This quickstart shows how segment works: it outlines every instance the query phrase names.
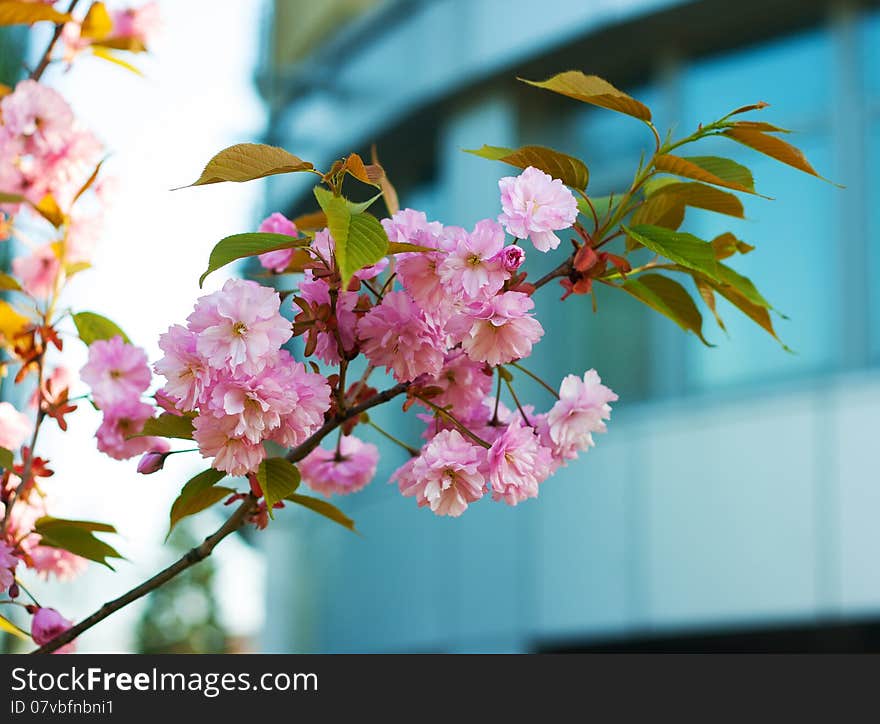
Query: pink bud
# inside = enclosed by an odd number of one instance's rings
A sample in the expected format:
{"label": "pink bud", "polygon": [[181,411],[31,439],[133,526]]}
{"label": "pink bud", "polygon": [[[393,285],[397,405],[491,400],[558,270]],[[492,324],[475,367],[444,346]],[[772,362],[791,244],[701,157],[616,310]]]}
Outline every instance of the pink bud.
{"label": "pink bud", "polygon": [[182,416],[182,412],[176,406],[179,400],[159,389],[154,396],[156,402],[164,411],[177,416]]}
{"label": "pink bud", "polygon": [[165,452],[150,451],[144,454],[139,461],[137,468],[137,472],[146,475],[154,473],[162,469],[164,465],[165,460],[169,453]]}
{"label": "pink bud", "polygon": [[[71,628],[73,624],[52,608],[39,608],[34,615],[31,624],[31,635],[36,644],[40,646],[44,645],[59,635]],[[58,653],[71,653],[75,647],[72,643],[58,649]]]}
{"label": "pink bud", "polygon": [[525,257],[525,253],[523,249],[517,246],[510,245],[503,248],[498,255],[504,269],[509,272],[514,272],[523,264]]}

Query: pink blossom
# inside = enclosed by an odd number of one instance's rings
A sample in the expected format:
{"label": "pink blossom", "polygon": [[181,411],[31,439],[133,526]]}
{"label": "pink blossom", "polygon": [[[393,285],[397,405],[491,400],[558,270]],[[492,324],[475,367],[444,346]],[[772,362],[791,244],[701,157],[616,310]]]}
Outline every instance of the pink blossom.
{"label": "pink blossom", "polygon": [[485,298],[498,292],[510,275],[498,257],[504,246],[504,232],[500,225],[492,220],[487,219],[478,222],[470,234],[447,230],[449,234],[449,252],[439,268],[439,273],[444,286],[454,295],[465,295],[471,299]]}
{"label": "pink blossom", "polygon": [[519,176],[501,178],[499,184],[503,212],[498,218],[509,233],[518,238],[530,238],[536,249],[543,252],[557,248],[561,240],[553,231],[569,228],[575,221],[578,211],[576,199],[561,181],[533,167],[528,167]]}
{"label": "pink blossom", "polygon": [[[338,293],[336,308],[336,324],[344,350],[348,352],[355,348],[356,334],[357,317],[354,310],[358,300],[357,292],[342,291]],[[307,270],[303,280],[299,284],[300,295],[307,303],[319,305],[330,305],[330,289],[326,279],[314,279],[311,272]],[[317,333],[317,342],[314,355],[327,364],[337,364],[340,360],[336,336],[332,331],[322,330]]]}
{"label": "pink blossom", "polygon": [[[298,237],[298,230],[294,223],[288,219],[281,213],[275,212],[261,222],[258,231],[269,233],[282,234],[294,237]],[[286,269],[294,253],[294,249],[283,249],[262,254],[258,258],[264,268],[280,273]]]}
{"label": "pink blossom", "polygon": [[21,281],[23,288],[32,296],[39,299],[45,299],[53,292],[60,269],[60,262],[50,243],[37,248],[30,255],[18,257],[12,260],[12,271]]}
{"label": "pink blossom", "polygon": [[532,428],[523,424],[521,417],[516,417],[496,440],[486,454],[487,462],[487,477],[494,500],[513,505],[538,495],[538,486],[550,475],[552,467],[550,450],[542,446],[538,436]]}
{"label": "pink blossom", "polygon": [[158,32],[161,26],[161,20],[158,3],[154,2],[148,2],[138,7],[134,7],[113,11],[111,15],[113,26],[111,35],[115,38],[132,38],[147,46]]}
{"label": "pink blossom", "polygon": [[65,258],[68,263],[86,263],[91,260],[98,240],[103,230],[103,218],[100,213],[84,214],[75,210],[71,215],[64,247]]}
{"label": "pink blossom", "polygon": [[33,568],[44,578],[54,575],[61,582],[72,580],[79,576],[88,567],[88,561],[65,550],[42,545],[37,545],[30,550],[28,554],[31,560]]}
{"label": "pink blossom", "polygon": [[166,355],[154,364],[155,371],[167,379],[163,392],[175,400],[180,410],[189,411],[196,409],[198,405],[206,401],[215,374],[210,368],[207,362],[197,351],[196,334],[181,325],[173,325],[159,339],[159,346]]}
{"label": "pink blossom", "polygon": [[[34,615],[31,624],[31,635],[35,643],[39,646],[43,646],[72,627],[73,623],[62,616],[53,608],[39,608]],[[61,654],[66,653],[73,653],[76,644],[70,643],[58,649],[55,653]]]}
{"label": "pink blossom", "polygon": [[[327,228],[326,228],[316,233],[311,245],[312,250],[318,254],[323,261],[329,264],[331,259],[335,254],[335,241]],[[389,261],[387,256],[373,265],[361,268],[353,276],[358,279],[363,280],[368,280],[377,276],[388,267]]]}
{"label": "pink blossom", "polygon": [[442,370],[427,385],[434,387],[439,387],[442,392],[431,400],[440,407],[451,407],[455,415],[460,418],[465,418],[481,403],[492,388],[492,375],[485,365],[471,360],[462,350],[456,350],[447,354]]}
{"label": "pink blossom", "polygon": [[252,442],[234,433],[239,421],[236,416],[226,416],[218,417],[208,414],[195,418],[193,438],[197,443],[203,457],[213,457],[212,467],[234,475],[242,475],[256,471],[266,454],[262,444]]}
{"label": "pink blossom", "polygon": [[128,437],[137,434],[142,430],[146,420],[152,417],[153,410],[151,406],[136,399],[127,399],[116,402],[112,405],[103,409],[104,418],[96,434],[98,442],[97,446],[100,451],[117,460],[123,460],[148,451],[168,451],[168,442],[161,438],[151,437]]}
{"label": "pink blossom", "polygon": [[407,208],[397,212],[390,219],[384,218],[381,222],[390,241],[397,243],[408,243],[431,248],[438,248],[440,244],[440,238],[444,227],[438,222],[427,222],[426,213]]}
{"label": "pink blossom", "polygon": [[502,266],[506,271],[511,272],[518,270],[525,260],[525,253],[522,248],[514,245],[508,245],[502,249],[498,256],[500,262]]}
{"label": "pink blossom", "polygon": [[607,431],[604,421],[609,419],[611,410],[609,403],[617,400],[618,396],[607,387],[601,384],[601,380],[596,371],[591,369],[585,373],[583,379],[573,375],[566,375],[560,386],[560,398],[552,407],[546,418],[547,436],[553,447],[553,455],[563,460],[575,458],[579,452],[595,445],[591,433]]}
{"label": "pink blossom", "polygon": [[353,436],[348,435],[341,438],[338,453],[336,449],[316,448],[299,463],[299,468],[303,481],[312,489],[327,497],[335,494],[344,495],[362,490],[374,477],[379,458],[379,451],[375,445],[364,442]]}
{"label": "pink blossom", "polygon": [[434,323],[428,320],[420,308],[403,292],[392,292],[385,295],[381,303],[369,311],[360,321],[357,329],[364,353],[373,365],[386,367],[399,382],[410,381],[422,374],[436,375],[442,367],[444,346],[441,334]]}
{"label": "pink blossom", "polygon": [[32,80],[27,79],[19,82],[12,93],[0,100],[0,111],[6,131],[11,135],[24,137],[41,151],[57,151],[66,141],[68,133],[74,122],[73,112],[68,104],[58,92],[47,86]]}
{"label": "pink blossom", "polygon": [[279,314],[280,298],[277,292],[251,281],[230,278],[220,291],[201,298],[197,303],[194,311],[188,318],[190,330],[197,334],[196,349],[215,368],[227,367],[232,370],[242,367],[246,372],[257,373],[280,346],[292,337],[291,323]]}
{"label": "pink blossom", "polygon": [[462,342],[462,346],[470,358],[476,361],[485,362],[492,366],[508,363],[528,356],[534,345],[545,332],[539,322],[527,312],[534,307],[534,303],[528,295],[520,292],[506,292],[489,299],[472,315],[474,320],[472,326]]}
{"label": "pink blossom", "polygon": [[80,372],[80,376],[91,388],[94,401],[100,408],[108,407],[127,400],[138,400],[151,383],[151,375],[145,352],[138,347],[126,343],[118,335],[109,340],[99,340],[92,343],[89,348],[88,362]]}
{"label": "pink blossom", "polygon": [[287,447],[292,447],[303,442],[323,424],[325,414],[330,406],[330,388],[326,380],[322,375],[307,371],[302,363],[295,362],[285,350],[281,352],[279,365],[284,372],[283,386],[291,402],[291,410],[281,416],[280,426],[271,433],[269,439]]}
{"label": "pink blossom", "polygon": [[10,402],[2,401],[0,405],[0,448],[11,450],[16,450],[26,441],[32,430],[33,426],[29,417],[18,411]]}
{"label": "pink blossom", "polygon": [[441,430],[425,447],[419,456],[396,472],[392,479],[398,482],[401,492],[406,496],[415,496],[420,506],[426,505],[436,514],[456,517],[462,514],[469,504],[484,496],[485,480],[482,470],[485,459],[485,450],[468,441],[456,430]]}
{"label": "pink blossom", "polygon": [[15,580],[15,576],[14,572],[19,562],[19,558],[13,555],[13,548],[0,540],[0,592],[6,592]]}

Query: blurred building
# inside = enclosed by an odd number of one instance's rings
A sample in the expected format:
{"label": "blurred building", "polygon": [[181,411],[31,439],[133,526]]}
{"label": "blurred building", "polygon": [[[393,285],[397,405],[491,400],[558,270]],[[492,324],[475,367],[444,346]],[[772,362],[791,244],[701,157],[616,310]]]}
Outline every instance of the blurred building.
{"label": "blurred building", "polygon": [[[549,379],[594,366],[622,398],[596,448],[543,486],[540,498],[512,509],[483,500],[458,520],[438,519],[383,483],[400,460],[390,453],[377,480],[364,494],[336,502],[358,521],[361,539],[301,510],[278,518],[266,536],[270,570],[267,651],[537,651],[591,649],[875,648],[880,612],[880,482],[875,449],[880,426],[880,193],[875,170],[880,162],[880,12],[865,4],[819,0],[543,0],[423,0],[324,2],[277,0],[260,85],[272,113],[268,139],[323,167],[351,149],[366,153],[374,141],[405,206],[424,209],[430,217],[465,226],[498,210],[497,178],[511,170],[461,152],[462,148],[542,142],[581,157],[591,166],[591,193],[600,195],[623,188],[651,137],[631,119],[520,85],[515,76],[540,79],[571,67],[602,75],[652,106],[659,126],[686,131],[739,105],[764,100],[773,104],[761,117],[799,131],[795,141],[823,174],[847,186],[843,191],[735,146],[707,143],[697,153],[739,157],[753,169],[759,190],[777,201],[747,200],[748,219],[732,229],[759,249],[736,263],[790,319],[778,321],[778,331],[797,354],[789,354],[749,321],[726,313],[730,337],[711,329],[712,350],[622,294],[600,288],[597,316],[583,297],[558,304],[556,289],[538,295],[546,335],[530,363]],[[311,207],[305,180],[292,175],[272,178],[266,208],[294,213]],[[721,230],[718,220],[689,211],[689,229],[707,238]],[[535,388],[530,397],[541,407],[551,403]]]}

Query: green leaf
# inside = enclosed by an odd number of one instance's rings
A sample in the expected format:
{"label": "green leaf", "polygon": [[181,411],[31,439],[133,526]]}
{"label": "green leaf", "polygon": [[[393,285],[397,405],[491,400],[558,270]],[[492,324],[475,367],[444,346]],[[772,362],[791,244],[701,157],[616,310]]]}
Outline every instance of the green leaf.
{"label": "green leaf", "polygon": [[193,416],[187,415],[180,415],[164,412],[157,417],[148,419],[139,433],[130,437],[138,437],[151,436],[189,440],[193,440]]}
{"label": "green leaf", "polygon": [[389,242],[386,254],[391,255],[402,253],[423,252],[433,252],[438,250],[433,248],[405,242]]}
{"label": "green leaf", "polygon": [[43,516],[36,521],[34,525],[34,530],[39,534],[44,535],[60,528],[76,528],[88,531],[111,533],[116,533],[117,531],[115,527],[109,524],[91,521],[73,520],[56,518],[49,516]]}
{"label": "green leaf", "polygon": [[0,447],[0,469],[7,470],[11,470],[14,465],[14,456],[13,452],[5,448]]}
{"label": "green leaf", "polygon": [[[728,284],[719,284],[711,280],[706,280],[716,292],[724,297],[732,304],[766,331],[782,346],[785,351],[792,352],[790,348],[780,339],[775,330],[769,312],[769,307],[764,304],[757,304],[753,302],[735,286]],[[746,280],[750,286],[754,288],[750,281]]]}
{"label": "green leaf", "polygon": [[754,189],[754,182],[751,172],[745,167],[729,159],[709,156],[701,157],[680,157],[666,154],[658,156],[655,160],[655,166],[657,170],[738,191],[757,195]]}
{"label": "green leaf", "polygon": [[57,11],[49,5],[40,3],[9,0],[3,0],[0,4],[0,26],[19,25],[30,25],[42,21],[49,21],[56,24],[63,24],[73,20],[70,14]]}
{"label": "green leaf", "polygon": [[18,628],[15,624],[4,616],[0,615],[0,631],[5,632],[25,641],[30,641],[31,637],[22,630]]}
{"label": "green leaf", "polygon": [[365,212],[368,209],[379,199],[383,196],[381,192],[366,201],[357,203],[346,200],[350,213],[353,215]]}
{"label": "green leaf", "polygon": [[59,521],[59,525],[54,525],[43,531],[34,529],[42,536],[38,545],[62,549],[79,556],[102,564],[113,570],[107,559],[112,558],[122,559],[123,557],[110,545],[94,536],[91,530],[81,527],[77,521],[72,521],[73,525],[63,525],[64,521]]}
{"label": "green leaf", "polygon": [[503,162],[518,168],[524,169],[530,166],[538,169],[561,181],[567,185],[580,190],[585,190],[589,181],[589,172],[587,166],[581,160],[550,148],[534,145],[523,146],[517,149],[484,145],[481,149],[466,150],[466,152],[480,157]]}
{"label": "green leaf", "polygon": [[742,202],[734,195],[709,185],[693,182],[675,182],[662,185],[651,195],[651,199],[666,197],[674,198],[684,205],[707,210],[739,218],[744,218],[744,210]]}
{"label": "green leaf", "polygon": [[654,274],[644,274],[637,277],[631,277],[621,285],[622,289],[643,303],[659,312],[673,321],[686,331],[694,332],[702,342],[708,346],[713,346],[704,338],[702,330],[703,318],[692,298],[682,285],[667,277]]}
{"label": "green leaf", "polygon": [[772,305],[762,296],[750,279],[741,275],[731,268],[719,262],[717,265],[719,281],[723,284],[731,287],[753,304],[769,309],[773,309]]}
{"label": "green leaf", "polygon": [[594,75],[586,75],[579,71],[571,70],[556,75],[545,81],[536,82],[520,78],[524,83],[552,91],[580,101],[623,113],[645,121],[651,121],[651,111],[647,106],[619,90],[603,79]]}
{"label": "green leaf", "polygon": [[8,193],[0,191],[0,203],[7,204],[5,203],[14,204],[23,203],[27,201],[25,197],[19,194]]}
{"label": "green leaf", "polygon": [[232,235],[221,239],[214,247],[210,254],[208,267],[198,280],[200,288],[207,276],[230,263],[239,259],[279,250],[306,247],[309,243],[308,239],[299,239],[283,234],[263,232],[251,232]]}
{"label": "green leaf", "polygon": [[191,186],[196,186],[224,182],[244,182],[272,175],[311,170],[314,166],[281,148],[262,144],[242,143],[226,148],[214,156],[208,163],[199,178]]}
{"label": "green leaf", "polygon": [[210,468],[190,478],[171,507],[169,528],[166,540],[174,528],[182,519],[199,513],[235,492],[232,488],[216,486],[218,482],[226,477],[226,473]]}
{"label": "green leaf", "polygon": [[[609,195],[598,197],[590,197],[590,201],[600,222],[608,215],[616,198],[620,198],[620,195]],[[583,197],[577,197],[577,202],[580,213],[592,221],[593,213],[588,202]]]}
{"label": "green leaf", "polygon": [[274,517],[273,512],[274,504],[292,495],[299,485],[300,481],[300,474],[296,466],[284,458],[279,457],[265,459],[260,465],[256,474],[257,480],[262,490],[270,517]]}
{"label": "green leaf", "polygon": [[632,238],[652,251],[677,263],[687,268],[699,271],[714,279],[720,280],[714,247],[710,243],[688,233],[672,231],[661,227],[643,224],[624,229]]}
{"label": "green leaf", "polygon": [[340,246],[345,246],[349,231],[349,227],[352,214],[347,201],[343,197],[334,195],[329,191],[320,187],[314,187],[314,194],[319,205],[325,214],[327,226],[336,246],[337,254]]}
{"label": "green leaf", "polygon": [[385,231],[378,219],[367,213],[352,215],[347,242],[342,253],[337,243],[336,253],[343,284],[346,285],[355,272],[365,267],[375,264],[386,255],[389,242]]}
{"label": "green leaf", "polygon": [[293,494],[286,497],[286,499],[309,509],[335,522],[353,532],[357,532],[354,521],[348,517],[332,504],[324,500],[300,494]]}
{"label": "green leaf", "polygon": [[113,322],[105,317],[93,312],[87,311],[73,314],[73,320],[80,338],[85,344],[90,345],[96,341],[107,340],[119,335],[125,343],[130,343],[128,336]]}
{"label": "green leaf", "polygon": [[662,194],[655,194],[646,199],[636,210],[632,218],[632,224],[637,225],[647,224],[673,230],[677,230],[684,221],[686,204],[680,199],[674,196]]}

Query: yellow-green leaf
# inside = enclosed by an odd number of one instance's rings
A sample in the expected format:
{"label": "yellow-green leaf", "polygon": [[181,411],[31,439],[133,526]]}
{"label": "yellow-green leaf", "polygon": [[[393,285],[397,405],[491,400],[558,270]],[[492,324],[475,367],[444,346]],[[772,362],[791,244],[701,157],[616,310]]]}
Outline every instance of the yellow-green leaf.
{"label": "yellow-green leaf", "polygon": [[21,291],[22,288],[17,280],[8,274],[0,272],[0,291]]}
{"label": "yellow-green leaf", "polygon": [[680,157],[667,154],[658,156],[655,160],[655,168],[660,171],[751,194],[755,194],[753,176],[747,168],[728,159],[720,157]]}
{"label": "yellow-green leaf", "polygon": [[558,74],[547,80],[538,82],[520,79],[531,85],[558,93],[577,100],[629,115],[644,121],[651,121],[651,110],[647,106],[621,91],[600,77],[593,75],[587,75],[579,71],[572,70]]}
{"label": "yellow-green leaf", "polygon": [[215,245],[210,254],[208,267],[198,280],[200,288],[209,274],[241,258],[260,255],[268,252],[308,246],[308,239],[298,239],[289,235],[265,232],[252,232],[232,235],[224,238]]}
{"label": "yellow-green leaf", "polygon": [[300,484],[300,473],[294,464],[282,457],[275,457],[264,460],[260,465],[255,476],[262,490],[270,517],[274,517],[273,508],[275,504],[293,494]]}
{"label": "yellow-green leaf", "polygon": [[26,317],[17,312],[8,302],[0,299],[0,342],[4,341],[8,344],[12,344],[14,339],[30,325],[31,321]]}
{"label": "yellow-green leaf", "polygon": [[103,340],[108,340],[118,336],[126,343],[130,343],[128,336],[114,322],[99,314],[88,311],[72,314],[74,323],[80,338],[86,345],[90,345],[96,341]]}
{"label": "yellow-green leaf", "polygon": [[57,228],[61,226],[65,223],[66,217],[51,194],[46,194],[38,203],[32,205],[35,210],[55,227]]}
{"label": "yellow-green leaf", "polygon": [[91,521],[64,519],[57,518],[50,516],[41,516],[34,524],[34,530],[41,535],[45,535],[55,530],[68,527],[77,528],[88,531],[111,533],[116,533],[117,531],[115,527],[109,524]]}
{"label": "yellow-green leaf", "polygon": [[314,165],[303,160],[281,148],[264,144],[242,143],[226,148],[214,156],[208,163],[199,178],[190,186],[196,186],[224,182],[244,182],[273,175],[311,170]]}
{"label": "yellow-green leaf", "polygon": [[92,3],[86,15],[81,24],[80,33],[82,37],[92,40],[100,40],[108,36],[113,31],[113,21],[103,2],[97,1]]}
{"label": "yellow-green leaf", "polygon": [[0,631],[5,632],[25,641],[30,641],[30,637],[22,630],[17,627],[13,622],[1,615],[0,616]]}
{"label": "yellow-green leaf", "polygon": [[401,253],[422,252],[432,252],[437,250],[433,248],[406,242],[389,242],[388,245],[386,255],[392,255]]}
{"label": "yellow-green leaf", "polygon": [[817,173],[801,150],[789,143],[776,136],[769,135],[762,130],[737,125],[724,131],[723,135],[792,167],[814,176],[825,179]]}
{"label": "yellow-green leaf", "polygon": [[141,76],[144,74],[137,67],[115,54],[109,49],[101,45],[94,45],[90,48],[94,56],[118,66],[136,75]]}
{"label": "yellow-green leaf", "polygon": [[587,166],[581,160],[550,148],[534,145],[523,146],[517,149],[484,145],[479,149],[466,150],[466,152],[480,157],[503,162],[518,168],[524,169],[530,166],[538,169],[561,181],[567,185],[580,190],[585,190],[589,181],[589,172]]}
{"label": "yellow-green leaf", "polygon": [[232,488],[216,486],[217,483],[226,477],[226,473],[215,469],[209,468],[190,479],[184,486],[172,505],[169,517],[169,529],[166,538],[180,521],[185,518],[199,513],[235,492]]}
{"label": "yellow-green leaf", "polygon": [[14,465],[14,456],[13,452],[0,446],[0,469],[5,470],[11,470]]}
{"label": "yellow-green leaf", "polygon": [[9,0],[1,0],[0,5],[0,26],[17,25],[21,24],[30,25],[42,21],[48,21],[58,24],[62,24],[74,20],[69,14],[57,11],[51,5],[35,2],[28,2]]}
{"label": "yellow-green leaf", "polygon": [[728,258],[738,252],[742,254],[746,254],[754,250],[755,247],[740,240],[733,234],[729,232],[725,232],[714,239],[710,242],[715,250],[716,255],[716,259],[720,260]]}
{"label": "yellow-green leaf", "polygon": [[59,525],[40,533],[41,537],[38,545],[62,549],[81,557],[100,563],[113,570],[107,559],[112,558],[122,559],[123,557],[111,546],[94,535],[92,531],[76,525],[65,526]]}
{"label": "yellow-green leaf", "polygon": [[193,417],[189,415],[180,415],[164,412],[157,417],[148,419],[139,433],[130,437],[138,437],[151,436],[189,440],[193,439]]}
{"label": "yellow-green leaf", "polygon": [[664,197],[674,197],[687,206],[703,209],[739,218],[744,218],[744,210],[743,205],[739,198],[730,193],[706,184],[693,182],[675,182],[660,186],[650,198]]}
{"label": "yellow-green leaf", "polygon": [[286,497],[286,500],[296,503],[313,511],[335,522],[353,532],[357,532],[355,526],[354,521],[347,516],[332,504],[324,500],[300,494],[293,494]]}
{"label": "yellow-green leaf", "polygon": [[692,298],[682,285],[667,277],[655,274],[643,274],[636,277],[631,277],[621,285],[622,289],[637,299],[670,319],[683,329],[695,333],[704,344],[711,346],[703,336],[702,327],[702,316]]}

